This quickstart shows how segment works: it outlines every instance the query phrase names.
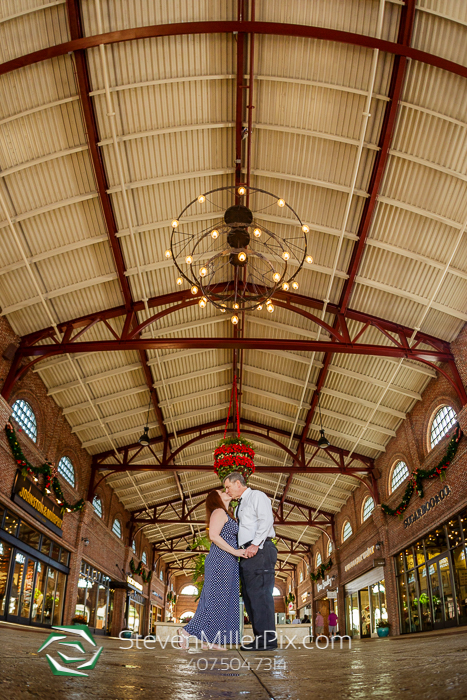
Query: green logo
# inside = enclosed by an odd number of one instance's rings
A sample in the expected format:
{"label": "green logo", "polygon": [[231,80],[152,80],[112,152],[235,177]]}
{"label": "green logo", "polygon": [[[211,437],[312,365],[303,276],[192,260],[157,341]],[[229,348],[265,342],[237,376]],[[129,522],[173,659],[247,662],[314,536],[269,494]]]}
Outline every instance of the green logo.
{"label": "green logo", "polygon": [[[85,642],[89,643],[92,647],[96,647],[96,644],[86,625],[80,624],[69,626],[54,626],[51,628],[60,632],[52,632],[39,649],[38,653],[48,647],[54,642],[58,642],[58,644],[63,646],[63,651],[57,650],[57,653],[60,658],[61,662],[47,653],[46,657],[53,674],[61,676],[87,676],[90,675],[81,669],[92,670],[95,666],[102,651],[103,647],[91,651],[93,652],[89,659],[85,655],[87,652],[81,640],[67,640],[67,634],[76,635],[82,637]],[[80,664],[75,668],[71,668],[71,664]],[[82,654],[77,656],[77,653]]]}

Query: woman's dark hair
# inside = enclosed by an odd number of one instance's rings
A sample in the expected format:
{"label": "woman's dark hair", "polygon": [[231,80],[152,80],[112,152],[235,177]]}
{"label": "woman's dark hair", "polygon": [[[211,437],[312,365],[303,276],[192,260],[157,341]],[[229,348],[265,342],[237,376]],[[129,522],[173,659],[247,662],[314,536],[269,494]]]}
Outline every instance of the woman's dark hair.
{"label": "woman's dark hair", "polygon": [[223,502],[217,490],[212,490],[208,495],[206,499],[205,505],[206,509],[206,522],[209,527],[210,518],[214,510],[221,508],[227,513],[229,513]]}

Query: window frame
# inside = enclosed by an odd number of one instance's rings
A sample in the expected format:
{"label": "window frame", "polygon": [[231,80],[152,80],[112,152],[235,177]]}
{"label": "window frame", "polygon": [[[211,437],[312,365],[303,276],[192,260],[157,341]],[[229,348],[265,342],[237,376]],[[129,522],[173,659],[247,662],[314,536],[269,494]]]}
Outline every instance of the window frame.
{"label": "window frame", "polygon": [[328,557],[332,554],[333,550],[333,543],[331,539],[329,539],[327,545],[327,555]]}
{"label": "window frame", "polygon": [[[37,417],[30,403],[26,399],[18,398],[13,402],[11,409],[11,417],[17,424],[27,437],[37,444],[38,430]],[[35,427],[35,432],[31,430],[27,424],[20,420],[21,414],[17,416],[15,415],[14,408],[19,403],[22,411],[25,415]],[[25,404],[29,409],[31,415],[28,415],[22,404]]]}
{"label": "window frame", "polygon": [[[363,500],[362,504],[361,519],[362,524],[368,520],[373,512],[375,508],[375,503],[374,498],[370,495],[369,495]],[[365,509],[367,504],[371,499],[372,503],[372,507],[368,514],[367,514],[365,518]]]}
{"label": "window frame", "polygon": [[[57,465],[57,471],[62,477],[72,488],[76,488],[76,472],[72,460],[66,455],[62,455]],[[64,472],[60,471],[60,466],[65,460],[69,463],[69,467],[67,463],[67,469],[71,467],[73,477],[73,481],[72,483]]]}
{"label": "window frame", "polygon": [[[112,527],[111,529],[112,533],[116,535],[119,539],[122,539],[123,530],[121,520],[117,517],[115,517],[113,521]],[[116,523],[118,523],[118,528],[120,532],[116,532],[114,528],[115,528]]]}
{"label": "window frame", "polygon": [[131,548],[134,554],[137,555],[136,544],[135,540],[133,539],[131,543]]}
{"label": "window frame", "polygon": [[[394,464],[391,470],[390,475],[390,481],[389,485],[390,489],[390,494],[394,493],[399,487],[402,484],[410,477],[410,470],[408,465],[404,459],[398,459]],[[399,464],[404,464],[407,469],[407,475],[394,486],[394,474]]]}
{"label": "window frame", "polygon": [[[342,543],[343,543],[349,539],[354,533],[353,534],[353,529],[351,523],[349,519],[346,519],[342,527]],[[346,537],[345,532],[347,526],[349,526],[350,530],[350,532]]]}
{"label": "window frame", "polygon": [[[197,587],[193,584],[186,584],[180,592],[180,595],[187,595],[191,596],[198,595],[198,591]],[[196,590],[196,592],[185,593],[184,591],[188,588],[195,588]]]}
{"label": "window frame", "polygon": [[[429,427],[427,439],[428,443],[428,451],[431,452],[448,434],[458,420],[458,416],[457,412],[451,404],[445,403],[438,406],[432,415],[431,419],[429,423]],[[439,415],[446,408],[448,415],[451,411],[454,415],[455,419],[449,426],[445,432],[441,435],[439,434],[435,443],[433,445],[433,427],[436,420]]]}
{"label": "window frame", "polygon": [[317,568],[323,563],[322,561],[322,557],[321,552],[317,552],[316,557],[316,568]]}
{"label": "window frame", "polygon": [[143,564],[143,565],[147,566],[147,554],[145,550],[143,550],[141,556],[141,560]]}
{"label": "window frame", "polygon": [[[104,509],[103,510],[103,505],[101,497],[97,494],[95,494],[92,503],[93,511],[96,515],[102,519],[103,519]],[[100,514],[96,509],[95,505],[96,499],[100,504]]]}

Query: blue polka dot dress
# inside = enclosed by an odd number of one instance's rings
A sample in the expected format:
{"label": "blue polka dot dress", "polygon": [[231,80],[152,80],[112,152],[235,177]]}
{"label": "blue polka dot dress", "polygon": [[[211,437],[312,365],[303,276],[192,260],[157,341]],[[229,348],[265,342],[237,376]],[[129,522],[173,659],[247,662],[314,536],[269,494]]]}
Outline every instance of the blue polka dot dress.
{"label": "blue polka dot dress", "polygon": [[[221,549],[212,542],[210,550],[205,559],[205,569],[204,584],[195,615],[184,628],[186,632],[204,641],[217,644],[235,644],[239,642],[239,565],[237,557]],[[229,517],[221,531],[221,536],[228,544],[237,549],[238,522]]]}

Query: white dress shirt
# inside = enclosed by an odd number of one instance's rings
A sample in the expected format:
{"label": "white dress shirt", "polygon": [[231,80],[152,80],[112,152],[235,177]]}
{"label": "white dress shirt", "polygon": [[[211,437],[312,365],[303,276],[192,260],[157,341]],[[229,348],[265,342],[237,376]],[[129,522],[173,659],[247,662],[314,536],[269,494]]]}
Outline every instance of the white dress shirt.
{"label": "white dress shirt", "polygon": [[261,491],[252,489],[248,487],[241,496],[241,502],[235,511],[239,522],[238,539],[239,547],[250,541],[261,549],[267,537],[275,537],[275,533],[273,525],[274,519],[271,502],[267,495]]}

